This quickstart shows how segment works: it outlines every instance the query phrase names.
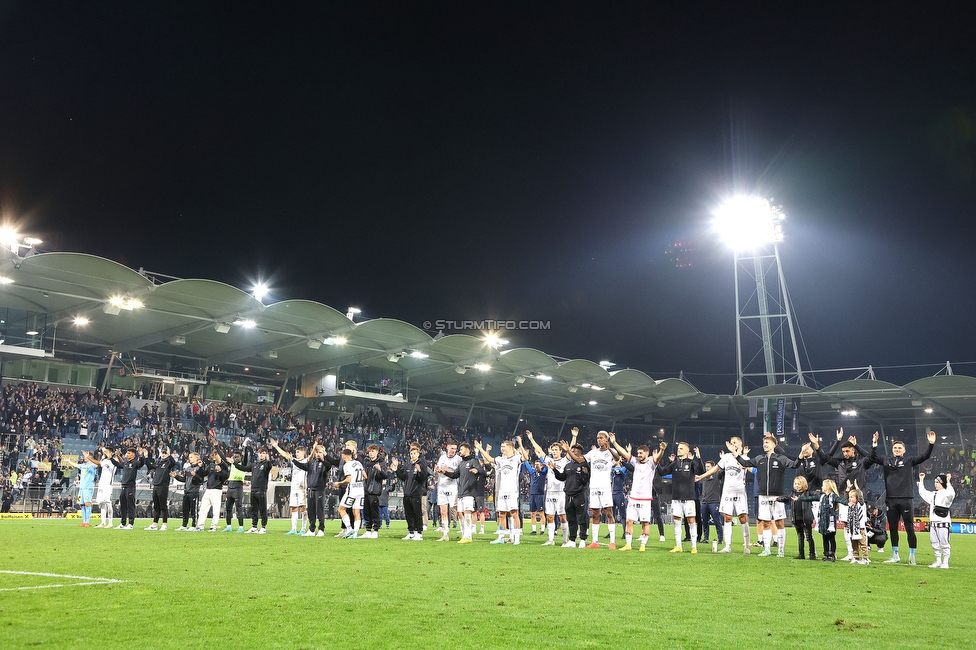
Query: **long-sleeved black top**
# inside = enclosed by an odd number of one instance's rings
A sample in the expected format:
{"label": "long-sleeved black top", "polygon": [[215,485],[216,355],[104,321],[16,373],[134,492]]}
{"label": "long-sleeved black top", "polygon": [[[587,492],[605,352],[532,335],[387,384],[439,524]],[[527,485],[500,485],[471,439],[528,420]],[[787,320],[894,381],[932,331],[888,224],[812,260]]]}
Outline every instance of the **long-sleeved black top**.
{"label": "long-sleeved black top", "polygon": [[379,458],[375,461],[371,460],[367,457],[362,463],[366,472],[366,477],[364,489],[366,495],[380,495],[382,491],[382,481],[388,478],[388,474],[383,468],[382,462]]}
{"label": "long-sleeved black top", "polygon": [[[427,479],[430,474],[430,471],[425,460],[420,457],[416,463],[410,462],[409,460],[399,466],[396,472],[397,477],[403,482],[403,497],[418,497],[423,495]],[[415,465],[419,466],[419,472],[415,467]]]}
{"label": "long-sleeved black top", "polygon": [[211,462],[209,465],[198,470],[198,475],[206,477],[206,489],[221,489],[229,476],[229,464],[225,461],[218,463]]}
{"label": "long-sleeved black top", "polygon": [[477,496],[478,486],[478,478],[479,474],[483,473],[484,469],[479,459],[471,456],[462,460],[455,471],[445,470],[444,476],[458,480],[458,497],[473,497]]}
{"label": "long-sleeved black top", "polygon": [[176,480],[184,483],[184,493],[191,496],[195,495],[199,495],[200,489],[205,479],[204,475],[198,472],[203,467],[192,466],[176,474]]}
{"label": "long-sleeved black top", "polygon": [[783,496],[783,488],[785,469],[797,467],[797,461],[775,451],[749,459],[739,455],[736,459],[742,467],[757,467],[756,479],[760,496]]}
{"label": "long-sleeved black top", "polygon": [[145,466],[150,470],[151,476],[150,484],[154,487],[168,487],[170,483],[170,472],[174,471],[180,464],[171,455],[166,458],[150,459],[146,459]]}
{"label": "long-sleeved black top", "polygon": [[138,470],[146,464],[144,458],[137,456],[131,460],[118,458],[113,456],[110,461],[117,467],[122,469],[121,486],[127,486],[134,487]]}
{"label": "long-sleeved black top", "polygon": [[797,476],[801,476],[806,479],[810,489],[819,489],[823,481],[823,477],[820,456],[815,450],[813,455],[809,458],[797,458]]}
{"label": "long-sleeved black top", "polygon": [[[930,442],[925,453],[917,456],[883,456],[878,454],[878,447],[873,445],[870,463],[882,465],[886,491],[886,499],[914,499],[914,472],[913,467],[923,463],[929,459],[934,447]],[[859,483],[860,488],[864,485]]]}
{"label": "long-sleeved black top", "polygon": [[251,492],[266,492],[268,488],[269,477],[273,464],[271,460],[260,461],[253,458],[249,458],[249,462],[243,467],[243,471],[251,473]]}
{"label": "long-sleeved black top", "polygon": [[306,471],[306,480],[308,489],[313,490],[322,490],[326,489],[328,482],[328,475],[330,470],[333,465],[327,460],[320,460],[313,458],[302,461],[295,459],[292,461],[294,465]]}
{"label": "long-sleeved black top", "polygon": [[869,454],[861,447],[855,444],[855,452],[852,458],[834,457],[835,452],[840,448],[843,443],[837,440],[826,455],[821,449],[816,450],[820,457],[822,464],[829,465],[837,468],[838,474],[836,483],[839,490],[846,490],[848,480],[852,486],[856,483],[858,487],[862,489],[867,485],[866,470],[870,463]]}
{"label": "long-sleeved black top", "polygon": [[568,496],[576,496],[580,494],[588,487],[589,479],[589,462],[579,463],[570,458],[563,471],[556,469],[552,470],[557,479],[564,482],[564,493]]}
{"label": "long-sleeved black top", "polygon": [[671,474],[672,478],[672,499],[683,501],[696,499],[695,482],[695,476],[704,473],[704,465],[700,458],[694,457],[687,457],[683,459],[677,458],[673,461],[665,461],[658,466],[657,472],[663,476]]}
{"label": "long-sleeved black top", "polygon": [[[803,498],[815,493],[814,489],[803,492],[792,491],[789,495],[778,497],[777,501],[788,503],[792,503],[792,518],[794,525],[813,522],[813,517],[812,500]],[[798,501],[791,501],[794,495],[798,497]]]}

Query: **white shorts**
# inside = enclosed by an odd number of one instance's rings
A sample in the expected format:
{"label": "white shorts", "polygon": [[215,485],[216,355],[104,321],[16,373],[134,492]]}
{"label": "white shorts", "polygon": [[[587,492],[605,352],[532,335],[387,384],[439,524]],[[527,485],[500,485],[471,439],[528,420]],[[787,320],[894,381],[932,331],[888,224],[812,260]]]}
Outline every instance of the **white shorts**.
{"label": "white shorts", "polygon": [[451,506],[456,506],[457,502],[457,489],[456,487],[449,489],[439,487],[437,495],[437,505],[442,506],[446,505]]}
{"label": "white shorts", "polygon": [[557,493],[547,493],[545,496],[545,515],[566,515],[565,502],[565,492],[559,492]]}
{"label": "white shorts", "polygon": [[460,497],[458,501],[458,509],[462,512],[475,512],[475,507],[474,505],[475,499],[473,496],[469,496],[465,497]]}
{"label": "white shorts", "polygon": [[696,513],[695,504],[694,500],[686,500],[682,501],[676,500],[671,501],[671,509],[673,518],[677,519],[684,518],[696,518]]}
{"label": "white shorts", "polygon": [[589,508],[594,509],[613,508],[613,503],[612,492],[608,489],[595,489],[591,488],[589,492]]}
{"label": "white shorts", "polygon": [[785,504],[776,500],[778,497],[768,496],[758,496],[759,501],[757,519],[763,521],[777,521],[786,519]]}
{"label": "white shorts", "polygon": [[652,514],[652,500],[637,500],[630,498],[628,502],[626,510],[626,520],[641,523],[647,523],[651,522]]}
{"label": "white shorts", "polygon": [[496,512],[509,512],[518,510],[518,494],[514,492],[505,492],[497,494],[496,507]]}
{"label": "white shorts", "polygon": [[306,498],[306,494],[304,490],[294,490],[290,492],[289,503],[291,507],[305,507],[307,504]]}
{"label": "white shorts", "polygon": [[727,494],[723,494],[720,505],[719,510],[723,515],[736,516],[745,514],[748,515],[748,503],[746,493],[744,492],[735,492]]}
{"label": "white shorts", "polygon": [[354,496],[347,493],[342,497],[341,505],[347,508],[350,508],[362,510],[364,506],[364,495]]}
{"label": "white shorts", "polygon": [[98,487],[97,493],[96,502],[101,503],[108,502],[112,501],[112,486],[106,487]]}

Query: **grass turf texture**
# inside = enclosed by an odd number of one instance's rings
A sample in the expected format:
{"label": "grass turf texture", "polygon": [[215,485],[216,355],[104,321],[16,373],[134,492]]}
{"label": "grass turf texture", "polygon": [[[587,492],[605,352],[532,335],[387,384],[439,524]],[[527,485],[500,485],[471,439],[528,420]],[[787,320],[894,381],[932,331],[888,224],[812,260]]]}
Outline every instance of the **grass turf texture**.
{"label": "grass turf texture", "polygon": [[0,645],[4,648],[57,647],[414,648],[448,643],[451,648],[653,647],[668,648],[780,647],[837,644],[865,647],[962,647],[976,636],[971,587],[976,576],[976,536],[953,535],[950,571],[926,568],[934,560],[927,533],[919,535],[919,567],[907,567],[907,546],[902,548],[903,566],[881,565],[891,554],[873,554],[870,567],[794,560],[795,538],[790,530],[787,558],[743,556],[737,529],[731,554],[714,554],[703,545],[698,555],[667,553],[674,541],[668,526],[665,544],[657,541],[656,528],[646,553],[540,547],[546,537],[524,535],[521,547],[489,545],[492,535],[476,536],[476,544],[438,543],[433,531],[424,542],[400,541],[405,532],[401,521],[374,540],[334,540],[337,522],[329,522],[325,539],[284,536],[288,521],[272,521],[267,535],[142,531],[149,521],[139,519],[133,531],[81,529],[76,521],[0,521],[0,570],[49,573],[125,580],[121,583],[20,590],[10,588],[71,583],[65,578],[0,573],[0,614]]}

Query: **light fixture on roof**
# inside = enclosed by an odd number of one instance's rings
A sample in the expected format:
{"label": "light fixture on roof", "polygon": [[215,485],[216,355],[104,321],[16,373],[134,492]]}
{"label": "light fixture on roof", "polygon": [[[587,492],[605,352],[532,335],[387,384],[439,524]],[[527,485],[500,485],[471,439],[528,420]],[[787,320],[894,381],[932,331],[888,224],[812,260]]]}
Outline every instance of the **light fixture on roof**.
{"label": "light fixture on roof", "polygon": [[230,332],[230,324],[223,322],[217,322],[214,325],[215,332],[223,334]]}
{"label": "light fixture on roof", "polygon": [[456,367],[455,365],[455,372],[462,375],[466,373],[467,369],[465,366],[461,365],[457,365]]}
{"label": "light fixture on roof", "polygon": [[606,370],[616,365],[616,364],[610,361],[606,360],[599,361],[599,365]]}
{"label": "light fixture on roof", "polygon": [[552,377],[551,376],[540,373],[535,373],[534,378],[539,380],[542,381],[551,381]]}
{"label": "light fixture on roof", "polygon": [[666,406],[666,402],[662,401],[658,401],[656,405],[660,408],[664,408]]}
{"label": "light fixture on roof", "polygon": [[573,385],[569,385],[568,388],[569,392],[574,393],[574,394],[579,390],[579,386]]}
{"label": "light fixture on roof", "polygon": [[500,339],[497,335],[488,333],[490,334],[485,335],[485,344],[491,347],[498,347]]}
{"label": "light fixture on roof", "polygon": [[598,402],[595,400],[589,400],[588,403],[588,405],[593,406],[597,404]]}
{"label": "light fixture on roof", "polygon": [[185,336],[179,335],[169,338],[168,342],[173,345],[185,345],[186,341]]}
{"label": "light fixture on roof", "polygon": [[259,301],[263,301],[263,298],[269,294],[269,288],[267,284],[263,282],[257,282],[252,288],[252,296]]}
{"label": "light fixture on roof", "polygon": [[23,241],[26,245],[33,247],[39,245],[43,243],[40,239],[33,237],[25,237]]}
{"label": "light fixture on roof", "polygon": [[347,311],[346,316],[349,320],[354,321],[356,316],[361,313],[361,309],[354,307],[349,307]]}
{"label": "light fixture on roof", "polygon": [[591,386],[592,385],[588,382],[583,382],[585,383],[581,383],[580,386],[582,388],[590,388]]}
{"label": "light fixture on roof", "polygon": [[701,411],[704,412],[710,412],[711,410],[711,406],[705,405],[707,406],[702,406]]}
{"label": "light fixture on roof", "polygon": [[605,387],[595,384],[591,384],[590,388],[596,391],[600,391],[605,390]]}
{"label": "light fixture on roof", "polygon": [[477,363],[473,365],[473,368],[482,372],[486,372],[491,370],[491,365],[484,363]]}
{"label": "light fixture on roof", "polygon": [[516,385],[517,384],[522,384],[526,381],[526,377],[522,375],[518,375],[515,380]]}
{"label": "light fixture on roof", "polygon": [[932,414],[934,411],[935,410],[931,407],[926,407],[923,411],[927,414]]}
{"label": "light fixture on roof", "polygon": [[306,341],[307,347],[311,349],[319,349],[324,342],[318,339],[311,338]]}
{"label": "light fixture on roof", "polygon": [[77,326],[83,326],[88,325],[90,321],[87,317],[81,316],[77,316],[73,319],[73,323]]}
{"label": "light fixture on roof", "polygon": [[35,336],[39,334],[40,333],[36,330],[29,330],[24,333],[28,336]]}
{"label": "light fixture on roof", "polygon": [[914,407],[922,407],[923,405],[923,401],[921,400],[912,400],[910,404]]}
{"label": "light fixture on roof", "polygon": [[14,281],[13,279],[6,276],[0,276],[0,285],[13,283]]}
{"label": "light fixture on roof", "polygon": [[346,343],[346,337],[336,336],[338,337],[329,337],[324,339],[323,342],[324,343],[331,346],[336,345],[342,345]]}
{"label": "light fixture on roof", "polygon": [[258,324],[252,319],[238,319],[234,321],[234,324],[239,326],[245,329],[253,329]]}
{"label": "light fixture on roof", "polygon": [[848,409],[840,411],[842,416],[851,417],[855,417],[859,414],[858,413],[856,409]]}
{"label": "light fixture on roof", "polygon": [[142,308],[144,305],[141,300],[118,295],[110,297],[107,303],[103,308],[104,313],[111,315],[118,315],[122,310],[133,311],[131,310]]}
{"label": "light fixture on roof", "polygon": [[412,350],[409,354],[412,358],[423,359],[430,357],[428,354],[418,350]]}
{"label": "light fixture on roof", "polygon": [[625,399],[625,395],[622,393],[618,393],[614,395],[614,397],[617,401],[621,401]]}
{"label": "light fixture on roof", "polygon": [[387,355],[387,360],[393,363],[396,363],[404,356],[402,352],[392,353]]}
{"label": "light fixture on roof", "polygon": [[278,357],[278,351],[276,350],[269,350],[267,354],[267,358],[270,359],[277,359]]}

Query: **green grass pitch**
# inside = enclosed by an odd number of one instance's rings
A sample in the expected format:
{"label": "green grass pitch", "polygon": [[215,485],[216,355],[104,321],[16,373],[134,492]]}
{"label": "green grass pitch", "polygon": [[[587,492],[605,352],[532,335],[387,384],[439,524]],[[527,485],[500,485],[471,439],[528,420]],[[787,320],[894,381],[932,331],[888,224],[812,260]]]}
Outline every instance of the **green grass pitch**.
{"label": "green grass pitch", "polygon": [[399,541],[405,532],[401,521],[374,540],[334,540],[337,522],[329,522],[326,538],[284,537],[288,521],[272,521],[266,536],[225,533],[143,532],[144,519],[132,531],[80,529],[77,520],[0,520],[0,648],[348,648],[617,648],[964,647],[976,637],[973,588],[976,570],[976,537],[955,534],[950,570],[927,569],[933,558],[927,532],[919,536],[919,567],[882,565],[888,554],[873,554],[870,567],[795,560],[795,535],[789,530],[787,558],[743,556],[737,529],[731,553],[668,554],[671,544],[658,542],[655,528],[647,553],[541,547],[542,537],[525,535],[520,547],[488,545],[491,535],[477,537],[476,544],[437,543],[433,531],[424,542]]}

